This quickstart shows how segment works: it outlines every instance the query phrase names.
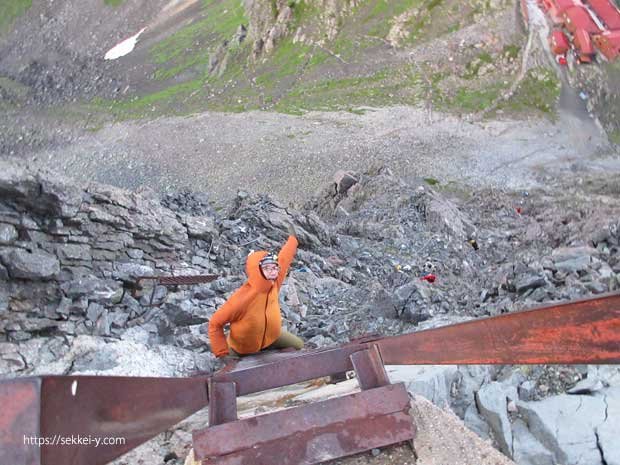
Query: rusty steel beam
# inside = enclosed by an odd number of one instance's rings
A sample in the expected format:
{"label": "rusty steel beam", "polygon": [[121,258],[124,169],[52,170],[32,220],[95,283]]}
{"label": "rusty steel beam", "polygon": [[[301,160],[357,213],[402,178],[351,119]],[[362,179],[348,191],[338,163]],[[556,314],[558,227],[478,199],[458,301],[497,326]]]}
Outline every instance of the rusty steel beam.
{"label": "rusty steel beam", "polygon": [[237,411],[236,388],[235,383],[225,382],[220,382],[210,379],[208,384],[209,398],[209,426],[212,426],[237,420]]}
{"label": "rusty steel beam", "polygon": [[230,371],[215,374],[214,378],[220,381],[236,382],[238,396],[353,370],[350,355],[377,344],[384,364],[587,364],[620,363],[620,292],[572,302],[542,306],[537,308],[398,336],[370,338],[336,348],[278,354],[243,359]]}
{"label": "rusty steel beam", "polygon": [[380,387],[390,384],[389,378],[382,361],[376,345],[372,345],[369,349],[358,351],[350,356],[360,388],[364,390]]}
{"label": "rusty steel beam", "polygon": [[[0,381],[0,408],[2,412],[0,423],[0,457],[18,457],[6,463],[33,465],[97,465],[107,463],[155,436],[207,405],[207,378],[146,378],[79,376],[46,376],[42,377]],[[25,443],[24,437],[48,439],[50,443],[39,446]],[[103,445],[103,439],[116,438],[114,445]],[[78,435],[82,444],[76,443]],[[99,445],[94,447],[98,438]]]}
{"label": "rusty steel beam", "polygon": [[12,380],[0,381],[0,456],[3,463],[25,465],[37,465],[41,463],[41,455],[39,447],[26,444],[25,438],[40,431],[40,420],[41,378],[25,378]]}
{"label": "rusty steel beam", "polygon": [[204,464],[271,465],[277,463],[283,465],[313,464],[412,439],[415,435],[415,427],[409,414],[410,402],[408,393],[403,383],[399,383],[273,413],[240,420],[194,431],[193,436],[194,452],[197,460],[205,460]]}
{"label": "rusty steel beam", "polygon": [[327,376],[333,375],[352,370],[353,366],[349,357],[357,351],[365,349],[365,345],[354,344],[336,348],[282,353],[277,357],[264,358],[260,356],[241,360],[232,371],[213,374],[214,379],[221,382],[235,382],[237,386],[237,395],[239,396]]}
{"label": "rusty steel beam", "polygon": [[[375,362],[364,359],[367,355],[354,355],[361,374],[364,362],[370,367],[381,359],[386,364],[573,364],[620,363],[620,293],[568,303],[549,305],[538,308],[405,335],[382,338],[370,338],[336,348],[309,351],[269,353],[246,359],[210,377],[216,382],[235,383],[237,396],[349,371],[354,368],[350,356],[376,346],[380,349]],[[95,465],[107,463],[185,418],[208,404],[207,386],[208,376],[188,378],[137,378],[82,376],[51,376],[0,381],[0,457],[11,457],[10,463],[23,463],[29,465]],[[29,435],[44,437],[79,435],[97,437],[123,437],[124,445],[92,447],[78,446],[26,446],[18,440]],[[380,374],[368,386],[382,382]],[[233,418],[226,414],[223,419]]]}
{"label": "rusty steel beam", "polygon": [[385,364],[591,364],[620,364],[620,293],[615,293],[577,301],[543,306],[536,308],[414,333],[386,338],[375,341],[379,348]]}

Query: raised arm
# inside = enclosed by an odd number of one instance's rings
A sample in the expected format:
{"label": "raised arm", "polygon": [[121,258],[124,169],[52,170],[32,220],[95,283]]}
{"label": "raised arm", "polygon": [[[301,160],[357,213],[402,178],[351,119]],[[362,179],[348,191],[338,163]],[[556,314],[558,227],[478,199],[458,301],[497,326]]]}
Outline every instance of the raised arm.
{"label": "raised arm", "polygon": [[293,260],[297,250],[298,242],[297,238],[293,235],[290,235],[288,239],[280,251],[278,255],[278,262],[280,269],[276,282],[277,286],[280,288],[288,272],[290,266]]}

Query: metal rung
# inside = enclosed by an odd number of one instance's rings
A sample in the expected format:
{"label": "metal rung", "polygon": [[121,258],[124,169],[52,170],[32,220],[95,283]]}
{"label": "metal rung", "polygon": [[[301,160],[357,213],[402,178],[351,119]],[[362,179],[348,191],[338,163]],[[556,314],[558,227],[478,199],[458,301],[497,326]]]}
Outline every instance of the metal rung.
{"label": "metal rung", "polygon": [[250,463],[254,465],[287,465],[314,464],[413,439],[416,429],[409,414],[410,398],[403,383],[366,390],[346,396],[205,428],[193,433],[194,452],[196,459],[205,464],[227,465]]}

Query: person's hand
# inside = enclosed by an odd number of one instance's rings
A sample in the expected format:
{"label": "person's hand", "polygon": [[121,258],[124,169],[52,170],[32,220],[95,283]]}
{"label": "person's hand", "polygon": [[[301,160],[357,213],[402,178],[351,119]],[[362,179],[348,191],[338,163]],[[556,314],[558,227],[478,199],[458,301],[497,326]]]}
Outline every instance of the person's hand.
{"label": "person's hand", "polygon": [[287,220],[286,224],[287,230],[289,234],[295,237],[297,237],[297,233],[295,228],[291,222]]}
{"label": "person's hand", "polygon": [[239,361],[240,357],[234,354],[230,353],[227,355],[219,358],[220,361],[226,366],[233,364]]}

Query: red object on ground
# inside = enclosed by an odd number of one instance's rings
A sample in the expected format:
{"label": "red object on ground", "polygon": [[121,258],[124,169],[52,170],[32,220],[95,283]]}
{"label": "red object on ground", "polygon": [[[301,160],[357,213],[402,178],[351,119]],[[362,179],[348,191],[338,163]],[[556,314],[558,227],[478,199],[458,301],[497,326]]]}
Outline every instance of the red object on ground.
{"label": "red object on ground", "polygon": [[436,276],[433,274],[428,274],[421,278],[421,280],[426,281],[430,283],[434,283],[436,279]]}
{"label": "red object on ground", "polygon": [[545,11],[547,11],[552,21],[556,24],[560,24],[564,22],[563,16],[564,12],[571,8],[582,4],[580,0],[543,0],[543,7]]}
{"label": "red object on ground", "polygon": [[566,57],[562,55],[560,55],[557,57],[557,61],[559,65],[563,66],[567,66],[568,63]]}
{"label": "red object on ground", "polygon": [[578,29],[574,36],[574,44],[576,48],[578,55],[579,61],[582,63],[590,63],[594,54],[594,48],[590,36],[588,32],[582,29]]}
{"label": "red object on ground", "polygon": [[616,30],[620,29],[620,12],[616,6],[609,0],[587,0],[587,4],[589,5],[596,15],[604,24],[609,30]]}
{"label": "red object on ground", "polygon": [[563,13],[564,23],[566,27],[571,33],[576,34],[577,31],[581,29],[591,34],[601,33],[601,31],[591,17],[590,14],[584,6],[575,6],[568,9]]}
{"label": "red object on ground", "polygon": [[564,55],[570,48],[568,40],[565,34],[561,30],[555,29],[549,37],[549,44],[551,49],[554,54],[559,55]]}
{"label": "red object on ground", "polygon": [[593,38],[594,43],[596,47],[608,60],[612,61],[620,55],[620,30],[615,31],[606,31],[600,34],[595,35]]}

